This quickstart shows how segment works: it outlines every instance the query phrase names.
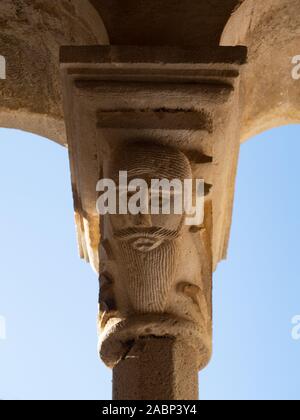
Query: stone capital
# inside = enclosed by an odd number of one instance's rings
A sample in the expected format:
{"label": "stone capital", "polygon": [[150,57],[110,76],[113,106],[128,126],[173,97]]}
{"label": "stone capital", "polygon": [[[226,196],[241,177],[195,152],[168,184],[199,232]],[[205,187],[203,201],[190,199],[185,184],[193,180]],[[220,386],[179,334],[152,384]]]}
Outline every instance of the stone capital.
{"label": "stone capital", "polygon": [[[246,49],[242,47],[218,47],[214,49],[169,48],[163,47],[113,47],[64,47],[61,51],[61,63],[64,87],[65,106],[78,234],[81,253],[100,274],[100,313],[99,317],[100,355],[107,365],[114,368],[125,358],[135,341],[144,337],[171,338],[186,344],[193,349],[199,370],[207,364],[211,355],[212,339],[212,273],[218,262],[225,256],[230,226],[235,174],[239,150],[241,93],[239,87],[240,71],[246,59]],[[151,178],[203,179],[205,183],[204,219],[201,225],[190,226],[175,215],[145,218],[136,218],[126,215],[105,215],[100,218],[96,211],[96,185],[100,178],[115,179],[118,171],[126,171],[147,181]]]}

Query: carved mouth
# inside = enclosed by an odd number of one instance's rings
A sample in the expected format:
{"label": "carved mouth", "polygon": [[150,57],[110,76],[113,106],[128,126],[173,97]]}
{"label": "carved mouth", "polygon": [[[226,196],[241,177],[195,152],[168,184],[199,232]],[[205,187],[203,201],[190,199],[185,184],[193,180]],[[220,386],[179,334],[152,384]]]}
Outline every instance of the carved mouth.
{"label": "carved mouth", "polygon": [[132,247],[136,250],[140,252],[149,252],[155,249],[161,245],[163,241],[163,240],[155,238],[145,237],[143,238],[139,238],[133,241],[132,243]]}

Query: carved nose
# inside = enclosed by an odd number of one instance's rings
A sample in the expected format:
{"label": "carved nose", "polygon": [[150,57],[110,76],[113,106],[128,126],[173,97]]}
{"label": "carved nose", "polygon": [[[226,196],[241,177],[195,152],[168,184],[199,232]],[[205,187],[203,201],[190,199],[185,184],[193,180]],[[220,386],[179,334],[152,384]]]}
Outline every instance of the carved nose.
{"label": "carved nose", "polygon": [[133,217],[133,221],[135,226],[152,227],[152,222],[151,215],[149,214],[143,214],[139,213],[138,215],[134,216]]}

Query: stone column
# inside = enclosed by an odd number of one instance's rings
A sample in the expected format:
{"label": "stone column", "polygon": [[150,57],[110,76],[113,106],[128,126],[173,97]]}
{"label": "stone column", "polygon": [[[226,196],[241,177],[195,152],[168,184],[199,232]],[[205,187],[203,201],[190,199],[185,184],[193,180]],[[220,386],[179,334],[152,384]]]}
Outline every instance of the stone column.
{"label": "stone column", "polygon": [[113,399],[118,400],[192,400],[198,400],[198,369],[196,353],[194,349],[187,344],[179,341],[173,338],[166,338],[146,337],[135,340],[127,354],[117,365],[113,371]]}
{"label": "stone column", "polygon": [[[215,49],[192,49],[149,47],[69,47],[63,48],[61,54],[66,116],[78,236],[82,256],[89,260],[100,275],[99,350],[102,360],[114,371],[114,399],[196,399],[198,394],[197,373],[209,363],[212,347],[212,272],[218,262],[225,255],[230,226],[235,174],[239,149],[240,107],[241,96],[239,88],[240,69],[246,58],[246,50],[242,47],[219,47]],[[186,215],[147,215],[107,214],[100,219],[96,210],[96,184],[102,177],[114,180],[120,191],[120,170],[128,175],[128,181],[139,178],[148,183],[153,178],[169,180],[205,179],[204,221],[200,224],[190,225],[186,223]]]}

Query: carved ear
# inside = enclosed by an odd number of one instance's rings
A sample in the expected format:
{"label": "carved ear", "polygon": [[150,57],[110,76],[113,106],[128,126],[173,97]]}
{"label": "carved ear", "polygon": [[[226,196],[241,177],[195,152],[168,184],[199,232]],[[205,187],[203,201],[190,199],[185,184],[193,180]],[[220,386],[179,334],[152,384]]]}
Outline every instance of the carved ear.
{"label": "carved ear", "polygon": [[189,160],[191,164],[201,165],[202,164],[212,163],[213,161],[213,157],[203,154],[200,152],[196,150],[191,150],[187,151],[184,151],[184,153],[187,157]]}

